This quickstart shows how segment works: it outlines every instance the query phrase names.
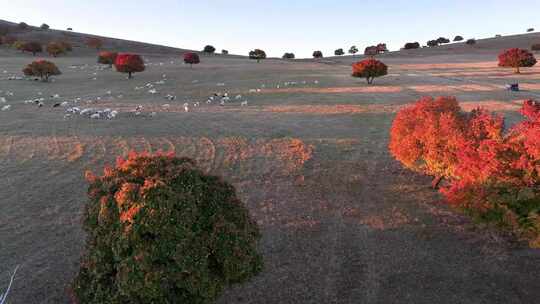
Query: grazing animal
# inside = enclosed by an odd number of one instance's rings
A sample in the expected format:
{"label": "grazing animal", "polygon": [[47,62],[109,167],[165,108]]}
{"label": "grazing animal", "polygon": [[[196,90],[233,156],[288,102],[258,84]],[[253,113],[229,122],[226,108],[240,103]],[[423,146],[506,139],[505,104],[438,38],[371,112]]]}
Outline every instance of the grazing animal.
{"label": "grazing animal", "polygon": [[248,105],[248,101],[243,101],[242,103],[241,101],[241,106],[247,106]]}
{"label": "grazing animal", "polygon": [[96,113],[93,114],[89,117],[92,119],[100,119],[101,115],[100,117],[100,114]]}
{"label": "grazing animal", "polygon": [[184,106],[183,104],[185,112],[189,112],[189,104],[188,103],[184,103]]}
{"label": "grazing animal", "polygon": [[2,107],[1,110],[2,111],[6,111],[10,110],[11,106],[12,105],[6,105]]}

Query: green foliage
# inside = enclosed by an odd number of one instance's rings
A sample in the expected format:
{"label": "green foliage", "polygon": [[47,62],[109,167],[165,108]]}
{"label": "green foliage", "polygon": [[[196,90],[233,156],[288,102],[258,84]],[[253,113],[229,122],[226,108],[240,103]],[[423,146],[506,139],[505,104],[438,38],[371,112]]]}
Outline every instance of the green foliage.
{"label": "green foliage", "polygon": [[106,168],[103,175],[99,177],[87,172],[87,178],[90,184],[88,192],[89,199],[84,216],[84,228],[87,233],[86,253],[82,259],[81,267],[73,285],[74,294],[80,303],[185,303],[200,304],[213,303],[226,287],[232,284],[245,282],[262,270],[262,257],[257,253],[256,245],[261,236],[256,223],[250,218],[248,211],[237,197],[233,186],[214,176],[209,176],[200,171],[191,159],[175,157],[171,155],[152,155],[131,153],[127,160],[119,159],[115,168]]}

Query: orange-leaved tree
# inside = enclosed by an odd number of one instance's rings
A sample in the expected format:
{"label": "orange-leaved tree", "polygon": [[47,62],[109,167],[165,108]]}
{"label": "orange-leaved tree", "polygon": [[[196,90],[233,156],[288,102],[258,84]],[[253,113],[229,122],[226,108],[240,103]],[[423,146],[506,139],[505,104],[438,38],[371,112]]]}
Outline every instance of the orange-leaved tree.
{"label": "orange-leaved tree", "polygon": [[374,79],[377,77],[385,76],[388,72],[388,68],[385,64],[380,61],[373,58],[369,58],[371,59],[366,59],[358,62],[352,65],[352,77],[365,78],[368,84],[372,84]]}
{"label": "orange-leaved tree", "polygon": [[453,176],[457,163],[458,140],[465,136],[467,115],[462,113],[456,97],[439,97],[435,99],[431,97],[423,97],[412,105],[400,110],[397,114],[391,128],[389,148],[392,155],[406,167],[414,171],[434,176],[433,186],[436,187],[442,178]]}

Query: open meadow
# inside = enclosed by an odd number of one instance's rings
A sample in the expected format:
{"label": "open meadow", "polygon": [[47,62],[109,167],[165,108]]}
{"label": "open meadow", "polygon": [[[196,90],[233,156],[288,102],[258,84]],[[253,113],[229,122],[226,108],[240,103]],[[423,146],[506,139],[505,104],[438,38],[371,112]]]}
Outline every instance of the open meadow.
{"label": "open meadow", "polygon": [[[351,77],[351,65],[363,56],[328,57],[317,60],[266,59],[260,63],[241,56],[201,55],[201,63],[192,67],[184,64],[180,50],[133,47],[146,61],[146,70],[130,80],[113,69],[96,63],[97,52],[81,46],[68,55],[51,59],[63,73],[47,83],[19,78],[22,68],[35,59],[29,54],[0,46],[0,94],[11,107],[0,114],[0,286],[6,286],[13,266],[21,264],[10,295],[10,303],[70,303],[67,289],[77,271],[86,236],[80,223],[87,190],[84,171],[101,172],[104,164],[114,164],[116,156],[125,156],[130,151],[174,151],[177,155],[191,157],[208,173],[221,175],[233,184],[263,233],[259,246],[265,263],[263,272],[245,284],[227,290],[218,303],[534,303],[540,299],[540,253],[499,230],[480,225],[447,207],[438,192],[430,187],[430,178],[404,169],[388,152],[390,126],[398,110],[424,96],[455,95],[466,111],[480,106],[505,115],[508,126],[519,121],[521,102],[526,99],[540,99],[540,67],[528,68],[518,75],[496,65],[498,51],[516,44],[525,46],[540,38],[537,34],[480,41],[473,48],[463,45],[389,53],[378,57],[389,66],[388,74],[368,86],[363,80]],[[72,107],[116,110],[118,114],[114,119],[95,119],[66,111]],[[521,92],[508,92],[503,86],[512,81],[520,82]],[[208,103],[209,96],[226,94],[231,98],[222,105],[218,98]],[[43,97],[41,107],[32,101]]]}

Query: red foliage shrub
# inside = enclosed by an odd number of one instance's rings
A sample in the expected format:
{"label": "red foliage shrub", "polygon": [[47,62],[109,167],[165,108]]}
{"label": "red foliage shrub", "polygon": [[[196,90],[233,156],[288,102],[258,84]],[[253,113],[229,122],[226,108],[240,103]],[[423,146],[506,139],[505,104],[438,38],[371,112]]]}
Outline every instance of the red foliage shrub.
{"label": "red foliage shrub", "polygon": [[50,76],[56,75],[60,75],[61,73],[55,64],[51,62],[44,60],[39,60],[33,62],[23,69],[23,73],[27,76],[35,76],[39,77],[43,81],[48,81]]}
{"label": "red foliage shrub", "polygon": [[198,64],[200,63],[200,59],[198,54],[196,53],[190,52],[184,54],[184,63],[186,64],[190,64],[191,68],[193,64]]}
{"label": "red foliage shrub", "polygon": [[393,156],[406,167],[419,172],[448,178],[448,183],[440,190],[450,204],[480,219],[510,228],[516,234],[529,240],[532,246],[540,246],[540,103],[530,100],[525,102],[521,112],[527,118],[504,133],[504,117],[492,114],[485,110],[477,109],[468,114],[462,113],[455,98],[440,98],[435,101],[431,98],[423,98],[413,106],[401,110],[397,115],[391,130],[390,150]]}
{"label": "red foliage shrub", "polygon": [[435,100],[431,97],[423,97],[414,104],[398,112],[391,128],[389,149],[392,155],[406,167],[414,171],[437,177],[453,177],[457,163],[458,139],[464,136],[466,123],[466,115],[462,113],[455,97],[439,97]]}
{"label": "red foliage shrub", "polygon": [[38,42],[27,42],[22,45],[22,50],[25,52],[29,52],[33,54],[34,57],[37,53],[41,53],[43,50],[42,45]]}
{"label": "red foliage shrub", "polygon": [[128,73],[128,79],[132,79],[132,73],[145,71],[145,65],[143,59],[139,55],[126,53],[121,53],[116,56],[115,66],[117,71],[123,73]]}
{"label": "red foliage shrub", "polygon": [[368,84],[372,84],[374,79],[374,78],[383,76],[387,74],[388,68],[385,64],[378,60],[371,58],[372,59],[368,59],[355,63],[352,67],[353,71],[352,75],[353,77],[366,78]]}
{"label": "red foliage shrub", "polygon": [[537,62],[533,54],[526,50],[517,48],[513,48],[503,52],[498,56],[499,62],[499,67],[511,67],[515,69],[515,73],[520,73],[520,67],[530,67],[534,66]]}
{"label": "red foliage shrub", "polygon": [[89,172],[85,175],[89,183],[88,197],[83,216],[83,227],[87,234],[86,249],[77,275],[72,286],[74,296],[79,303],[95,304],[108,303],[190,303],[213,304],[227,286],[247,281],[261,271],[263,266],[262,256],[257,252],[257,243],[261,237],[258,226],[236,194],[234,187],[218,177],[205,174],[190,159],[160,154],[155,155],[130,153],[128,159],[118,159],[115,167],[106,167],[101,177]]}
{"label": "red foliage shrub", "polygon": [[86,45],[91,48],[94,48],[99,50],[103,45],[103,41],[101,39],[97,38],[88,38],[86,41]]}
{"label": "red foliage shrub", "polygon": [[98,58],[97,62],[101,64],[105,64],[110,66],[108,67],[112,67],[113,64],[115,64],[118,53],[114,52],[107,51],[103,51],[98,54]]}

